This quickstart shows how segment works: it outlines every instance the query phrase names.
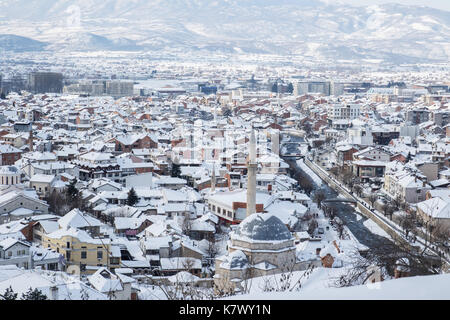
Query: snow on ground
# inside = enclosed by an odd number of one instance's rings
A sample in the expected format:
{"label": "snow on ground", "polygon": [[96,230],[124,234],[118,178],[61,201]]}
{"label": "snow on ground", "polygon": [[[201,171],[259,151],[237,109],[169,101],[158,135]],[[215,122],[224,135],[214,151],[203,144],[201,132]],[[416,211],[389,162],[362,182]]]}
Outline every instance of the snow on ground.
{"label": "snow on ground", "polygon": [[321,186],[323,183],[322,179],[318,176],[305,164],[303,159],[297,161],[297,165],[308,175],[309,175],[314,182],[315,184],[316,182],[317,186]]}
{"label": "snow on ground", "polygon": [[161,287],[157,285],[149,285],[143,284],[138,286],[140,291],[138,295],[140,300],[168,300],[167,295],[166,295]]}
{"label": "snow on ground", "polygon": [[[373,284],[341,288],[326,287],[327,283],[325,279],[321,282],[313,279],[313,275],[308,279],[308,283],[299,291],[285,292],[265,292],[254,290],[249,294],[237,296],[241,300],[334,300],[446,300],[450,299],[450,274],[443,274],[427,276],[409,277],[384,281]],[[340,270],[345,271],[341,269],[328,269],[331,270]],[[307,284],[311,281],[311,285]],[[325,284],[325,287],[320,286]]]}
{"label": "snow on ground", "polygon": [[367,219],[367,220],[363,222],[364,226],[365,226],[373,233],[386,238],[390,239],[390,238],[389,234],[388,234],[372,220],[371,219]]}
{"label": "snow on ground", "polygon": [[[324,268],[320,267],[313,270],[309,276],[305,276],[305,271],[298,271],[292,272],[292,277],[290,281],[290,288],[293,294],[299,294],[304,291],[318,290],[332,287],[336,287],[336,281],[338,280],[339,276],[347,273],[347,268]],[[251,299],[254,295],[256,299],[261,296],[267,295],[265,299],[271,299],[270,294],[277,294],[273,292],[269,293],[265,292],[265,288],[271,288],[276,290],[282,286],[282,274],[276,274],[274,275],[257,277],[248,281],[249,290],[250,290],[248,294],[232,296],[236,299]],[[296,285],[300,280],[300,286]],[[296,290],[300,287],[300,291]]]}

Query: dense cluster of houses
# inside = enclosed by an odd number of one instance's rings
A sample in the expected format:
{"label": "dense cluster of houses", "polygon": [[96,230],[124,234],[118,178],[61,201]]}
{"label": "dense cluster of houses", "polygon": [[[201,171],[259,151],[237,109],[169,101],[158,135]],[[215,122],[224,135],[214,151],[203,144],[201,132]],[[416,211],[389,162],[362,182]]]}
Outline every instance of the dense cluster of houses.
{"label": "dense cluster of houses", "polygon": [[[430,219],[450,221],[449,172],[448,168],[450,127],[447,100],[429,100],[425,88],[406,91],[371,90],[364,96],[325,97],[319,94],[288,95],[282,96],[269,92],[247,93],[242,91],[200,96],[183,94],[160,97],[126,97],[118,99],[102,96],[9,94],[0,104],[3,113],[0,128],[0,291],[11,284],[14,277],[28,276],[47,281],[48,296],[55,298],[74,290],[97,298],[137,299],[141,285],[189,272],[205,287],[211,287],[226,278],[227,285],[238,291],[246,269],[250,268],[259,276],[281,272],[280,260],[290,261],[298,271],[310,264],[325,267],[340,267],[349,263],[350,241],[360,254],[368,249],[353,240],[340,239],[321,211],[289,175],[289,166],[283,158],[286,153],[286,132],[308,138],[309,147],[301,149],[302,156],[309,154],[326,169],[344,168],[365,187],[364,193],[382,192],[416,207],[419,212]],[[256,169],[254,197],[255,214],[247,216],[250,133],[255,132]],[[409,101],[379,98],[388,95],[408,95]],[[309,234],[305,231],[312,216],[319,222]],[[51,273],[59,276],[52,280],[47,279]],[[56,286],[59,292],[50,291]]]}
{"label": "dense cluster of houses", "polygon": [[[446,193],[450,184],[448,174],[450,150],[449,98],[448,93],[440,92],[440,99],[433,100],[427,99],[433,93],[429,87],[423,85],[401,90],[382,88],[372,88],[363,96],[343,98],[323,98],[318,103],[311,99],[305,100],[304,107],[307,116],[302,121],[311,131],[310,145],[318,147],[312,151],[314,160],[324,168],[338,176],[344,172],[350,173],[354,183],[363,187],[361,195],[367,197],[371,194],[377,194],[380,199],[387,199],[390,203],[394,200],[401,203],[411,211],[417,212],[423,219],[446,224],[450,221],[450,212],[440,207],[438,214],[433,210],[424,210],[425,205],[429,206],[431,198],[437,198],[447,203]],[[388,94],[396,97],[403,92],[409,96],[409,100],[391,99],[379,99],[379,96]]]}

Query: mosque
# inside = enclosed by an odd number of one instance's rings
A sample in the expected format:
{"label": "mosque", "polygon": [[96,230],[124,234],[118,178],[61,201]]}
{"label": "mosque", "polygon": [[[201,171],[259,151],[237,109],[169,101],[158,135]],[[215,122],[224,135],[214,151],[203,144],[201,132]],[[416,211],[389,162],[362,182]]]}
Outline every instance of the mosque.
{"label": "mosque", "polygon": [[214,277],[214,283],[219,290],[231,292],[237,290],[242,290],[242,282],[247,279],[255,277],[297,270],[305,270],[310,263],[317,265],[321,262],[315,260],[311,261],[299,260],[297,256],[297,250],[295,244],[295,239],[285,224],[277,216],[256,211],[256,172],[257,168],[256,151],[256,141],[254,132],[252,131],[250,139],[249,159],[247,165],[248,173],[246,218],[230,234],[227,254],[216,258],[216,273]]}

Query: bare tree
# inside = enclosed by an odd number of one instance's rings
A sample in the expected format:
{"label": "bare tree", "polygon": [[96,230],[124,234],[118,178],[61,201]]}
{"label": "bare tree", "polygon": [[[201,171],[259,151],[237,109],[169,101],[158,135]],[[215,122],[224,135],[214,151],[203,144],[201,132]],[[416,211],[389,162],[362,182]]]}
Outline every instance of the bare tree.
{"label": "bare tree", "polygon": [[342,177],[342,182],[343,180],[344,184],[348,185],[350,189],[352,189],[354,184],[353,174],[350,172],[345,172]]}
{"label": "bare tree", "polygon": [[183,218],[182,225],[182,230],[183,234],[187,235],[188,236],[190,235],[192,228],[192,224],[189,213],[186,213]]}
{"label": "bare tree", "polygon": [[339,239],[343,239],[344,238],[345,230],[344,224],[342,220],[337,217],[335,218],[334,218],[332,222],[333,222],[333,226],[335,227],[336,231],[338,234]]}
{"label": "bare tree", "polygon": [[374,207],[374,203],[376,202],[378,198],[377,194],[373,193],[371,193],[368,198],[368,200],[371,204],[372,207]]}
{"label": "bare tree", "polygon": [[393,208],[397,211],[402,208],[404,202],[401,197],[402,196],[398,194],[393,200],[392,198],[392,204]]}
{"label": "bare tree", "polygon": [[308,232],[312,237],[314,233],[314,232],[318,226],[318,224],[317,220],[313,218],[309,223],[308,226]]}
{"label": "bare tree", "polygon": [[51,194],[47,197],[45,199],[46,201],[49,205],[49,210],[57,215],[63,216],[71,210],[73,205],[69,200],[65,193],[61,193],[56,190],[53,190]]}
{"label": "bare tree", "polygon": [[230,296],[235,295],[235,288],[232,286],[230,286],[230,280],[232,279],[229,279],[228,275],[225,275],[221,274],[220,277],[215,279],[214,283],[213,290],[215,297],[221,298]]}
{"label": "bare tree", "polygon": [[355,254],[352,258],[353,261],[352,266],[346,273],[337,279],[336,285],[342,287],[363,284],[372,276],[370,270],[379,270],[382,279],[393,277],[396,266],[398,266],[398,261],[408,261],[408,268],[410,272],[410,276],[437,274],[441,272],[441,265],[439,259],[426,251],[416,250],[405,244],[395,244],[389,241],[372,248],[362,256]]}
{"label": "bare tree", "polygon": [[390,217],[392,221],[392,217],[394,210],[393,206],[387,203],[385,205],[384,203],[381,207],[382,210],[384,215],[386,216],[390,216]]}
{"label": "bare tree", "polygon": [[309,195],[314,188],[314,186],[309,177],[307,176],[302,172],[297,172],[295,176],[294,177],[299,183],[300,187]]}
{"label": "bare tree", "polygon": [[357,184],[356,183],[353,187],[354,191],[357,195],[359,197],[361,196],[363,189],[361,185]]}
{"label": "bare tree", "polygon": [[314,195],[314,199],[317,204],[318,208],[320,209],[322,204],[322,202],[326,197],[325,193],[321,190],[318,190]]}
{"label": "bare tree", "polygon": [[219,252],[219,247],[217,243],[216,243],[214,239],[210,239],[212,240],[208,241],[208,245],[206,249],[206,253],[208,261],[208,265],[211,266],[213,263],[214,265],[214,260],[218,254]]}
{"label": "bare tree", "polygon": [[450,228],[449,226],[442,223],[435,223],[434,228],[432,232],[432,238],[438,243],[444,243],[450,240]]}
{"label": "bare tree", "polygon": [[282,272],[274,275],[263,277],[263,286],[261,289],[265,292],[284,292],[288,291],[290,292],[294,291],[299,291],[302,287],[303,282],[308,279],[311,274],[315,268],[313,264],[309,264],[306,269],[300,275],[297,281],[293,282],[294,279],[295,263],[290,262],[286,263],[282,263]]}
{"label": "bare tree", "polygon": [[171,280],[170,282],[168,278],[162,277],[155,280],[152,279],[154,284],[162,291],[168,300],[211,300],[216,298],[212,289],[203,288],[197,285],[196,278],[192,275],[192,279],[186,274],[192,274],[193,269],[195,263],[193,259],[185,259],[181,265],[180,272],[176,274],[175,281]]}
{"label": "bare tree", "polygon": [[408,237],[409,233],[413,231],[414,231],[415,227],[414,222],[414,218],[410,216],[412,215],[406,214],[402,214],[398,216],[399,221],[398,222],[398,223],[402,228],[405,233],[405,236]]}
{"label": "bare tree", "polygon": [[338,176],[339,172],[339,167],[335,166],[333,167],[329,170],[331,174],[332,174],[336,177]]}
{"label": "bare tree", "polygon": [[253,266],[254,264],[254,259],[252,255],[248,255],[247,258],[248,262],[247,266],[243,269],[242,274],[242,279],[243,281],[241,282],[243,290],[242,293],[245,294],[250,293],[250,292],[252,285],[253,279],[255,276],[255,271]]}

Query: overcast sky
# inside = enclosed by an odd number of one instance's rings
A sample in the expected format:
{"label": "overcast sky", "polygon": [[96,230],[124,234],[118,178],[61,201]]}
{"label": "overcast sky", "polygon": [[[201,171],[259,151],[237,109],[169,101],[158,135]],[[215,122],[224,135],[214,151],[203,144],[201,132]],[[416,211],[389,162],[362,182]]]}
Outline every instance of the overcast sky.
{"label": "overcast sky", "polygon": [[392,3],[396,3],[408,5],[408,4],[415,5],[420,5],[437,8],[443,10],[450,11],[450,0],[339,0],[344,3],[348,3],[354,5],[368,5],[373,4]]}

